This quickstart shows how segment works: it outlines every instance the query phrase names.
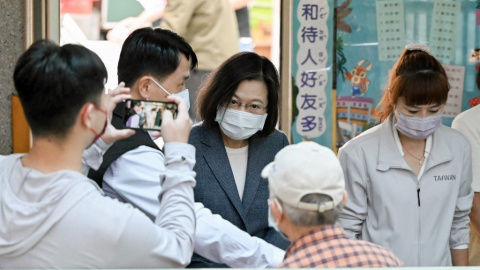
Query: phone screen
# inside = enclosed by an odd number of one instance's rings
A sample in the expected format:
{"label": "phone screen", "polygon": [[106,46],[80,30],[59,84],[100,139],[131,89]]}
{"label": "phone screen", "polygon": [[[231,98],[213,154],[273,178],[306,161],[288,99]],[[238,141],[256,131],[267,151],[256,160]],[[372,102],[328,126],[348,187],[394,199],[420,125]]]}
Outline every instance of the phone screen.
{"label": "phone screen", "polygon": [[174,118],[176,117],[178,111],[177,104],[173,102],[157,101],[146,100],[130,99],[126,99],[125,102],[125,110],[124,123],[125,127],[133,129],[150,130],[161,130],[162,117],[164,110],[170,110]]}

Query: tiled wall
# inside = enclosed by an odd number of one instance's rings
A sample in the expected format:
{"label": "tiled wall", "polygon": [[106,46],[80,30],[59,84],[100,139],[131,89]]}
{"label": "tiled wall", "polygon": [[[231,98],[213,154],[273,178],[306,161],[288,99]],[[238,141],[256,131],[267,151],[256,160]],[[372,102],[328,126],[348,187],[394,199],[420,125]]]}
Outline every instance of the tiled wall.
{"label": "tiled wall", "polygon": [[25,6],[23,0],[0,0],[0,16],[1,20],[0,25],[0,154],[8,154],[12,152],[11,116],[11,95],[15,92],[12,77],[15,64],[17,59],[24,49],[24,44]]}

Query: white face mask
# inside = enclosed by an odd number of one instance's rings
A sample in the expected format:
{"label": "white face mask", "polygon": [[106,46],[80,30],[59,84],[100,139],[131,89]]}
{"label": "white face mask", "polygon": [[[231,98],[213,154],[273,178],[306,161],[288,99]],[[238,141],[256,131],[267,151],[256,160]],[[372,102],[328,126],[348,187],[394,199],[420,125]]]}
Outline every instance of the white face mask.
{"label": "white face mask", "polygon": [[178,93],[174,94],[172,94],[166,90],[163,86],[154,79],[150,77],[150,79],[166,93],[169,95],[172,95],[177,96],[181,98],[185,101],[187,106],[187,110],[189,110],[190,106],[189,91],[188,89],[183,90]]}
{"label": "white face mask", "polygon": [[283,210],[280,204],[276,198],[274,198],[268,200],[268,222],[269,226],[273,228],[277,231],[280,232],[279,227],[278,229],[278,224],[275,220],[272,213],[271,207],[271,203],[275,203],[277,206],[281,214],[283,211]]}
{"label": "white face mask", "polygon": [[185,101],[187,106],[187,110],[189,110],[190,106],[189,91],[190,90],[186,89],[178,93],[174,94],[171,95],[177,96],[181,98]]}
{"label": "white face mask", "polygon": [[273,228],[278,232],[279,232],[282,237],[287,240],[290,241],[290,240],[287,235],[286,235],[279,229],[278,224],[275,220],[272,213],[270,205],[271,203],[272,202],[276,204],[278,209],[281,215],[283,213],[283,209],[282,206],[276,198],[273,198],[268,200],[268,220],[269,226]]}
{"label": "white face mask", "polygon": [[234,140],[244,140],[249,138],[259,131],[263,129],[267,117],[267,113],[260,115],[233,109],[220,106],[217,112],[215,121],[218,122],[222,132],[230,138]]}

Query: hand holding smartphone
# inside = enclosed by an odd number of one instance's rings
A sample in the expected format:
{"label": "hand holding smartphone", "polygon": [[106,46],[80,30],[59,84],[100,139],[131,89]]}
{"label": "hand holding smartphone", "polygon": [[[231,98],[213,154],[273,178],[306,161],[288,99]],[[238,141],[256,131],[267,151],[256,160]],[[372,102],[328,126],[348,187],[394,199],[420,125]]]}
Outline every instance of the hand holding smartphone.
{"label": "hand holding smartphone", "polygon": [[175,119],[178,112],[178,105],[174,102],[156,101],[137,99],[125,99],[125,105],[124,124],[126,128],[142,130],[152,130],[161,131],[162,117],[164,110],[169,110]]}

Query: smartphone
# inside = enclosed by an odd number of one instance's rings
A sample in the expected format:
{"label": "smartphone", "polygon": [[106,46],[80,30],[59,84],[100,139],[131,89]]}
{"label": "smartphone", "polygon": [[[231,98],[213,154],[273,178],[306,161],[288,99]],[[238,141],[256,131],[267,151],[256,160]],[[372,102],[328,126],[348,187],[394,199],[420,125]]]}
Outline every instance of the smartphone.
{"label": "smartphone", "polygon": [[176,103],[172,102],[160,101],[145,100],[137,99],[125,99],[125,105],[124,124],[126,128],[144,130],[154,130],[161,131],[162,116],[164,111],[166,110],[170,110],[175,119],[178,112],[178,108]]}

